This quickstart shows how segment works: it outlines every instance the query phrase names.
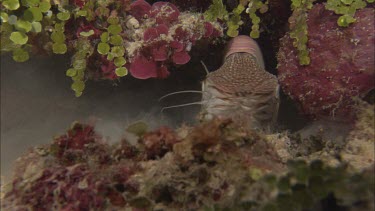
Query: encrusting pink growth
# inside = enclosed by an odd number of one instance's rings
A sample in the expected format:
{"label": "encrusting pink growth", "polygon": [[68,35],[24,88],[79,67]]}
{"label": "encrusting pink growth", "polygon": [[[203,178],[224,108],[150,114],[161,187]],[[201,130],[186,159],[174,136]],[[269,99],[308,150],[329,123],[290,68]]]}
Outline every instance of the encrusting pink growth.
{"label": "encrusting pink growth", "polygon": [[164,78],[168,77],[170,73],[165,65],[162,65],[157,71],[157,77],[160,78]]}
{"label": "encrusting pink growth", "polygon": [[142,79],[146,79],[152,77],[157,77],[157,66],[155,62],[147,59],[147,58],[141,55],[139,55],[133,60],[130,66],[130,72],[135,78]]}
{"label": "encrusting pink growth", "polygon": [[152,41],[160,37],[161,34],[167,35],[168,33],[168,27],[164,24],[160,24],[155,27],[147,28],[143,35],[144,37],[144,41]]}
{"label": "encrusting pink growth", "polygon": [[204,37],[209,37],[213,34],[214,30],[214,29],[211,23],[207,22],[204,23],[205,31]]}
{"label": "encrusting pink growth", "polygon": [[[200,210],[208,204],[212,204],[221,200],[225,203],[234,199],[221,198],[227,196],[236,197],[242,193],[244,182],[249,181],[249,169],[257,168],[262,174],[268,172],[279,172],[284,168],[270,145],[260,136],[235,127],[230,120],[215,120],[190,128],[183,128],[186,134],[182,138],[180,129],[176,131],[166,127],[162,127],[156,130],[147,132],[140,136],[136,144],[131,144],[124,139],[119,143],[110,144],[95,132],[92,126],[77,123],[64,135],[57,137],[53,143],[31,149],[16,161],[13,177],[9,178],[10,183],[6,187],[1,186],[1,200],[0,209],[8,211],[35,210],[56,210],[69,211],[92,210],[158,210],[162,204],[163,210]],[[75,158],[68,163],[61,160],[69,157]],[[258,141],[248,141],[249,137]],[[232,172],[236,173],[234,178]]]}
{"label": "encrusting pink growth", "polygon": [[74,0],[70,2],[73,2],[73,4],[79,7],[80,8],[81,8],[86,4],[87,0]]}
{"label": "encrusting pink growth", "polygon": [[151,8],[150,16],[156,19],[156,23],[160,24],[164,24],[168,25],[178,20],[180,13],[176,6],[175,5],[168,2],[157,2],[153,4]]}
{"label": "encrusting pink growth", "polygon": [[205,38],[208,39],[215,38],[223,35],[221,26],[205,21],[202,16],[188,13],[180,12],[174,4],[167,2],[155,2],[152,6],[143,0],[137,0],[130,5],[132,9],[131,13],[138,21],[144,23],[140,25],[148,28],[142,28],[137,31],[138,35],[142,32],[140,43],[136,48],[132,50],[132,55],[130,55],[130,72],[132,76],[141,79],[157,77],[161,78],[169,76],[169,72],[167,66],[171,64],[182,65],[188,63],[191,58],[188,53],[197,40]]}
{"label": "encrusting pink growth", "polygon": [[145,149],[145,153],[143,156],[148,159],[153,159],[162,157],[166,154],[165,153],[171,150],[174,144],[178,143],[180,141],[175,133],[170,129],[166,127],[162,127],[157,130],[153,132],[146,133],[139,142],[139,144],[143,146]]}
{"label": "encrusting pink growth", "polygon": [[178,51],[180,52],[175,52],[172,57],[173,62],[176,64],[187,64],[185,63],[189,62],[190,58],[189,54],[185,51]]}
{"label": "encrusting pink growth", "polygon": [[167,56],[168,52],[167,52],[168,50],[166,44],[161,44],[163,45],[159,45],[161,46],[153,49],[152,50],[152,54],[155,61],[164,61],[168,59],[168,54]]}
{"label": "encrusting pink growth", "polygon": [[358,10],[355,15],[356,22],[347,27],[338,27],[337,22],[338,16],[332,12],[325,9],[324,4],[317,4],[308,12],[308,42],[307,44],[311,61],[310,65],[304,66],[299,65],[297,52],[289,35],[281,39],[281,45],[278,57],[278,65],[279,80],[284,92],[297,102],[302,113],[314,118],[325,117],[333,117],[352,121],[355,115],[353,109],[356,99],[364,97],[369,93],[369,91],[375,88],[374,53],[375,34],[374,33],[374,12],[373,8],[366,8]]}
{"label": "encrusting pink growth", "polygon": [[[85,59],[86,65],[79,68],[79,80],[93,79],[98,80],[106,79],[113,80],[123,77],[129,71],[130,75],[141,79],[167,77],[169,74],[168,67],[186,64],[190,59],[189,53],[199,39],[203,41],[198,44],[203,46],[216,40],[224,35],[222,22],[205,20],[204,15],[200,12],[182,7],[186,11],[182,11],[170,1],[156,1],[151,5],[145,0],[96,1],[80,0],[70,0],[63,5],[59,3],[53,4],[51,10],[57,14],[56,6],[68,6],[71,14],[58,28],[63,27],[64,38],[66,46],[51,45],[62,36],[53,30],[54,24],[48,21],[42,24],[47,29],[41,31],[40,37],[36,32],[28,33],[30,47],[26,50],[39,54],[62,53],[69,52],[76,54],[72,58],[72,64],[80,64]],[[29,58],[25,54],[21,57],[13,57],[17,60]],[[139,60],[147,62],[142,64]],[[134,61],[136,65],[131,65]],[[80,8],[84,10],[79,12]]]}
{"label": "encrusting pink growth", "polygon": [[131,15],[140,21],[147,16],[149,16],[151,8],[151,5],[145,1],[143,0],[137,0],[131,4],[130,8],[131,8],[129,12],[130,12]]}
{"label": "encrusting pink growth", "polygon": [[175,52],[180,52],[184,49],[184,45],[180,42],[175,40],[170,43],[170,47],[174,49]]}
{"label": "encrusting pink growth", "polygon": [[91,30],[93,30],[94,34],[88,37],[88,39],[95,39],[99,38],[101,33],[98,29],[94,27],[94,23],[90,22],[92,23],[81,23],[79,28],[77,29],[76,36],[77,38],[83,36],[79,33],[83,32],[87,32]]}
{"label": "encrusting pink growth", "polygon": [[109,61],[105,56],[101,56],[100,58],[101,64],[100,68],[102,73],[102,77],[104,78],[113,80],[118,78],[114,71],[116,68],[116,67],[113,61]]}

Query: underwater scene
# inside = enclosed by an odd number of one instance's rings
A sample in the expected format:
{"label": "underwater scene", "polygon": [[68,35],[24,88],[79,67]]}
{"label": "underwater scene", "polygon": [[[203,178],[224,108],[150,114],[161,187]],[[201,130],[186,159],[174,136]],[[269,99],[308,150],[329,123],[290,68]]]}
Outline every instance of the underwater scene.
{"label": "underwater scene", "polygon": [[0,210],[9,211],[196,211],[375,211],[375,43],[374,0],[16,0],[0,0],[1,62],[1,155]]}

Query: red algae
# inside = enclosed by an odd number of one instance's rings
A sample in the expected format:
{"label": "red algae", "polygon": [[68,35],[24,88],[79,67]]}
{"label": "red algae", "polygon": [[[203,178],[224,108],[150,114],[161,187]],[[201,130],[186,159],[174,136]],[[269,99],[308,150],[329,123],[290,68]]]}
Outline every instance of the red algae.
{"label": "red algae", "polygon": [[[176,6],[167,2],[156,2],[151,7],[149,15],[141,20],[146,24],[151,23],[148,28],[143,29],[142,39],[140,42],[143,44],[133,51],[134,56],[131,56],[130,63],[136,63],[135,65],[130,64],[130,72],[132,76],[141,79],[145,79],[155,77],[163,78],[169,75],[168,65],[175,64],[179,65],[188,63],[190,60],[190,56],[188,53],[197,40],[204,39],[210,39],[219,37],[223,35],[221,26],[205,21],[201,16],[187,13],[188,12],[180,12]],[[137,1],[132,4],[139,9],[140,13],[145,14],[149,9],[141,1]],[[157,68],[145,68],[155,64]],[[146,61],[139,58],[148,58]],[[144,65],[139,61],[145,61]]]}
{"label": "red algae", "polygon": [[298,63],[297,52],[293,47],[291,38],[287,35],[281,40],[281,46],[278,57],[278,70],[279,74],[278,78],[283,89],[289,96],[299,104],[302,113],[317,118],[321,116],[342,117],[352,122],[354,115],[353,109],[356,99],[365,97],[367,93],[375,87],[374,52],[374,44],[375,40],[374,27],[374,10],[370,8],[361,9],[357,11],[355,17],[357,21],[350,26],[343,28],[337,26],[337,17],[333,12],[325,10],[324,5],[318,4],[311,9],[308,14],[308,45],[311,62],[311,64],[306,66],[300,66]]}
{"label": "red algae", "polygon": [[[309,169],[306,163],[300,159],[310,159],[306,157],[297,157],[287,163],[283,162],[278,155],[278,149],[269,141],[270,137],[241,127],[233,121],[215,119],[190,128],[182,127],[175,131],[166,127],[140,134],[138,142],[134,146],[123,139],[118,143],[110,146],[97,135],[92,126],[76,123],[65,134],[58,137],[49,145],[32,149],[17,160],[14,175],[8,188],[2,188],[2,210],[22,210],[26,208],[36,210],[153,210],[157,209],[170,210],[195,210],[213,206],[241,210],[249,210],[249,202],[252,210],[257,210],[265,204],[277,199],[276,191],[283,191],[283,181],[297,181],[301,183],[300,178],[307,172],[313,173],[314,169],[318,169],[319,176],[323,170],[328,172],[322,175],[329,177],[334,172],[333,179],[346,176],[341,169],[326,168],[321,161],[311,164],[314,168]],[[361,174],[360,184],[344,183],[338,186],[349,185],[357,191],[362,187],[367,187],[368,177]],[[63,162],[67,152],[81,156],[73,162]],[[280,143],[286,138],[278,134],[275,142]],[[354,198],[360,195],[362,200],[371,195],[354,194]],[[361,125],[374,123],[360,121]],[[304,173],[300,173],[301,168]]]}
{"label": "red algae", "polygon": [[189,54],[185,51],[181,51],[179,52],[175,52],[173,55],[172,59],[175,64],[187,64],[185,63],[189,62],[190,58]]}
{"label": "red algae", "polygon": [[149,60],[145,57],[141,55],[139,55],[133,60],[130,66],[130,73],[135,77],[141,79],[146,79],[152,77],[157,77],[157,65],[155,61]]}
{"label": "red algae", "polygon": [[132,16],[133,16],[139,21],[143,20],[143,18],[147,18],[147,16],[149,16],[151,8],[151,5],[145,1],[143,0],[137,0],[131,4],[130,7],[130,12]]}
{"label": "red algae", "polygon": [[175,5],[168,2],[156,2],[152,5],[151,9],[150,16],[156,19],[156,23],[160,24],[171,25],[173,22],[177,21],[180,14],[180,12]]}

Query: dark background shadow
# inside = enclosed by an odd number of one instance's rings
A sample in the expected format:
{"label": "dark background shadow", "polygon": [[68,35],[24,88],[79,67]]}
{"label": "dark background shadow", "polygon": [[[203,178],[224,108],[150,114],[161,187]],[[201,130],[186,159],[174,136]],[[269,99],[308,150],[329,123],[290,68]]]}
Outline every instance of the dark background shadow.
{"label": "dark background shadow", "polygon": [[165,106],[196,101],[200,100],[200,94],[188,94],[181,96],[175,96],[161,103],[157,100],[162,96],[170,92],[189,89],[200,90],[200,78],[204,77],[204,69],[200,66],[195,71],[190,65],[181,70],[176,70],[168,79],[162,80],[158,79],[140,80],[130,77],[126,77],[117,82],[103,81],[88,81],[83,95],[78,98],[74,97],[74,92],[70,89],[71,79],[65,76],[65,71],[70,67],[70,57],[62,56],[54,56],[47,58],[32,58],[24,63],[14,62],[10,56],[1,56],[1,175],[8,175],[12,162],[30,147],[42,144],[50,143],[55,135],[63,134],[73,121],[87,122],[91,119],[96,119],[96,130],[111,142],[119,141],[127,125],[138,120],[146,120],[152,129],[161,125],[175,126],[183,123],[192,124],[201,107],[195,106],[168,110],[161,114],[161,107]]}

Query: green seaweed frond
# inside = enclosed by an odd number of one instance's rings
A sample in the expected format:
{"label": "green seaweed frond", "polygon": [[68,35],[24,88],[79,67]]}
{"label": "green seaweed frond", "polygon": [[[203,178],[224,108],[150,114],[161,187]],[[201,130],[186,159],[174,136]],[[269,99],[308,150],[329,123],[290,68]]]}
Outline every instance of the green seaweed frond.
{"label": "green seaweed frond", "polygon": [[213,1],[208,10],[204,13],[205,19],[206,19],[210,21],[215,21],[218,19],[222,20],[226,22],[228,28],[227,31],[227,35],[230,37],[234,37],[238,36],[238,31],[239,27],[244,23],[241,19],[241,14],[245,9],[245,8],[242,4],[238,4],[238,5],[233,11],[229,13],[226,8],[222,1],[223,0],[213,0]]}
{"label": "green seaweed frond", "polygon": [[227,21],[227,27],[228,25],[227,34],[230,37],[234,37],[238,36],[238,31],[239,27],[243,24],[243,21],[241,19],[241,14],[245,9],[245,8],[242,4],[238,4],[238,6],[231,12],[228,20]]}
{"label": "green seaweed frond", "polygon": [[[2,10],[0,14],[1,22],[1,45],[2,43],[1,51],[9,52],[10,50],[13,54],[13,59],[18,62],[23,62],[29,60],[29,51],[30,47],[29,40],[30,42],[29,34],[34,33],[36,34],[42,31],[42,22],[46,22],[46,19],[50,18],[47,12],[50,10],[51,6],[50,2],[45,0],[41,1],[37,0],[25,0],[21,1],[17,0],[5,0],[1,2],[0,9]],[[61,49],[61,46],[56,46],[60,49]]]}
{"label": "green seaweed frond", "polygon": [[324,200],[330,197],[334,197],[338,205],[352,208],[358,206],[363,206],[364,210],[371,206],[374,195],[374,177],[371,169],[362,172],[354,173],[349,171],[346,164],[342,163],[336,167],[329,166],[321,160],[315,160],[311,162],[307,162],[303,160],[290,160],[288,163],[288,171],[281,175],[269,174],[262,177],[249,189],[245,188],[243,194],[245,197],[247,192],[256,191],[256,187],[263,187],[263,191],[274,193],[263,199],[250,199],[240,200],[228,207],[223,207],[219,205],[209,207],[205,210],[221,211],[228,210],[251,210],[274,211],[305,210],[309,210]]}
{"label": "green seaweed frond", "polygon": [[241,18],[242,13],[245,11],[248,13],[250,18],[252,22],[252,29],[250,35],[253,38],[259,38],[259,33],[260,35],[259,29],[260,17],[256,14],[259,13],[263,14],[268,11],[268,1],[256,0],[243,0],[230,12],[228,12],[225,6],[221,0],[214,0],[208,10],[204,13],[205,19],[211,21],[215,21],[218,19],[225,21],[227,26],[227,30],[226,34],[230,37],[234,37],[238,36],[239,32],[239,27],[244,23]]}
{"label": "green seaweed frond", "polygon": [[[346,27],[355,22],[356,20],[354,16],[357,10],[360,9],[364,8],[368,5],[367,4],[365,0],[327,0],[327,2],[325,6],[327,10],[333,11],[337,14],[342,15],[337,19],[337,24],[342,27]],[[368,3],[372,3],[375,1],[371,0],[367,0]]]}
{"label": "green seaweed frond", "polygon": [[223,0],[213,0],[213,1],[209,8],[204,14],[205,19],[209,21],[215,21],[218,19],[222,20],[226,20],[228,15],[228,12],[225,6],[222,1]]}
{"label": "green seaweed frond", "polygon": [[[30,57],[30,51],[36,49],[49,52],[56,54],[66,54],[69,46],[75,53],[72,59],[72,68],[67,70],[66,75],[73,79],[73,83],[71,87],[75,92],[76,96],[80,96],[85,86],[85,73],[87,60],[96,49],[100,54],[106,55],[108,60],[113,61],[116,67],[115,72],[117,76],[121,77],[127,75],[128,71],[124,66],[126,62],[125,55],[125,48],[123,45],[123,31],[122,24],[123,20],[119,21],[125,13],[118,17],[115,15],[108,17],[110,12],[108,8],[110,4],[118,9],[123,4],[112,0],[107,1],[101,0],[88,0],[80,7],[71,3],[67,0],[56,1],[46,0],[0,0],[0,18],[1,52],[12,52],[14,60],[18,62],[26,62]],[[73,33],[69,31],[72,24],[67,24],[69,21],[82,19],[86,22],[93,25],[97,31],[90,29],[86,31],[80,31],[79,38],[72,42],[72,37]],[[97,43],[91,36],[101,34],[101,42]],[[98,21],[93,23],[94,19]]]}
{"label": "green seaweed frond", "polygon": [[258,12],[262,14],[268,11],[268,1],[263,2],[260,0],[250,0],[248,4],[248,8],[246,9],[246,13],[248,13],[250,18],[251,18],[252,24],[252,29],[250,35],[253,38],[259,38],[259,33],[260,35],[259,28],[260,18],[256,13]]}
{"label": "green seaweed frond", "polygon": [[71,86],[71,88],[75,93],[76,97],[78,97],[82,95],[83,91],[85,88],[85,72],[87,63],[87,59],[93,52],[93,48],[90,44],[89,40],[85,37],[82,37],[76,41],[76,52],[72,58],[72,66],[74,66],[66,71],[66,75],[72,78],[73,82]]}
{"label": "green seaweed frond", "polygon": [[293,13],[289,20],[290,28],[290,37],[294,39],[293,46],[297,48],[298,52],[298,56],[300,65],[309,65],[310,61],[309,52],[307,46],[308,37],[307,16],[307,12],[312,8],[314,0],[292,0],[292,5],[291,5]]}
{"label": "green seaweed frond", "polygon": [[[341,164],[335,167],[328,166],[320,160],[316,160],[309,163],[302,160],[290,160],[288,163],[288,174],[277,179],[276,183],[274,182],[269,184],[276,187],[278,193],[275,199],[268,202],[264,205],[262,210],[302,210],[312,208],[313,205],[327,197],[331,194],[336,198],[338,205],[351,207],[358,202],[370,202],[374,194],[372,188],[374,184],[373,179],[375,178],[368,172],[354,173],[354,174],[348,171],[347,165]],[[269,209],[275,207],[279,209]]]}

